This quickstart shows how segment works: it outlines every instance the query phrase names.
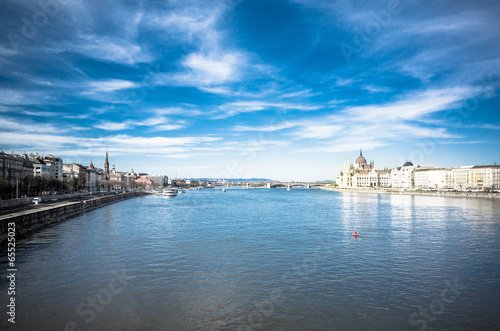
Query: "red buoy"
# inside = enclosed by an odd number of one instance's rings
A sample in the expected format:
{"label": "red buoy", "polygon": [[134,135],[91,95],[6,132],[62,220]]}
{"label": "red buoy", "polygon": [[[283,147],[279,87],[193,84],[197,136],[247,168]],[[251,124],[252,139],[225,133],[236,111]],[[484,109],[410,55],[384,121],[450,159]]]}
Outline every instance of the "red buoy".
{"label": "red buoy", "polygon": [[352,236],[357,237],[358,235],[357,231],[355,231],[352,235]]}

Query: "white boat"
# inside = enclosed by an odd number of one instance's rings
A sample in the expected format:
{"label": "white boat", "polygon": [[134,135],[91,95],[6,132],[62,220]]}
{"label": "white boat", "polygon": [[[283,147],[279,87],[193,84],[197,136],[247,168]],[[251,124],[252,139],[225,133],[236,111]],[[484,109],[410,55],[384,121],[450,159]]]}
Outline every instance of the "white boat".
{"label": "white boat", "polygon": [[163,192],[163,196],[173,197],[177,196],[177,190],[173,188],[169,189],[164,189]]}
{"label": "white boat", "polygon": [[222,192],[226,192],[226,189],[224,188],[223,187]]}
{"label": "white boat", "polygon": [[185,193],[185,190],[183,189],[177,189],[178,193]]}
{"label": "white boat", "polygon": [[291,186],[289,183],[288,186],[287,191],[290,191],[291,190]]}

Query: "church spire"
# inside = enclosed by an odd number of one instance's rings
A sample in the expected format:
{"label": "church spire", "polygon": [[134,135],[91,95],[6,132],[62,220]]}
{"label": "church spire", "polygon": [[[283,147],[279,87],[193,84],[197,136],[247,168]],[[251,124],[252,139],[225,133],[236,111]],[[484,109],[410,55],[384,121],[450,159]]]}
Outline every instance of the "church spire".
{"label": "church spire", "polygon": [[109,180],[109,165],[108,152],[106,148],[106,156],[104,165],[104,169],[106,180]]}

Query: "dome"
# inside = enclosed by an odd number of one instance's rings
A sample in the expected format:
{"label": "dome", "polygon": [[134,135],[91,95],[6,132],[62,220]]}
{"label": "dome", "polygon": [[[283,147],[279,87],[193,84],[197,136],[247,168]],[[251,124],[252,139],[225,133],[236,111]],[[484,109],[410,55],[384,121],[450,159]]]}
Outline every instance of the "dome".
{"label": "dome", "polygon": [[356,160],[355,163],[357,165],[365,165],[367,164],[366,159],[362,156],[362,152],[360,149],[360,154]]}
{"label": "dome", "polygon": [[403,167],[412,166],[413,166],[413,163],[409,161],[406,161],[403,166]]}

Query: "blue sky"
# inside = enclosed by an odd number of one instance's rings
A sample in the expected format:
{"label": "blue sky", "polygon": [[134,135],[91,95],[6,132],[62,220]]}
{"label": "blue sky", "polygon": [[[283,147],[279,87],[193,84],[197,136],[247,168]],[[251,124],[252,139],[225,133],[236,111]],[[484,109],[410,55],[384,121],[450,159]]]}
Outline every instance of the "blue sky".
{"label": "blue sky", "polygon": [[39,1],[2,1],[0,7],[0,150],[60,155],[66,163],[94,164],[103,167],[106,148],[119,169],[187,177],[264,177],[281,180],[311,180],[334,179],[346,158],[355,159],[361,149],[368,160],[374,160],[377,168],[400,166],[405,160],[438,166],[457,166],[500,162],[500,40],[500,3],[496,1],[305,1],[113,1],[44,0]]}

